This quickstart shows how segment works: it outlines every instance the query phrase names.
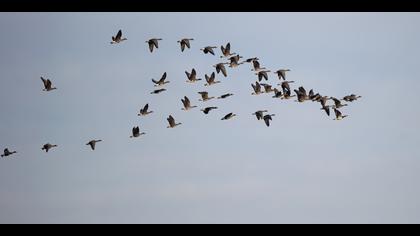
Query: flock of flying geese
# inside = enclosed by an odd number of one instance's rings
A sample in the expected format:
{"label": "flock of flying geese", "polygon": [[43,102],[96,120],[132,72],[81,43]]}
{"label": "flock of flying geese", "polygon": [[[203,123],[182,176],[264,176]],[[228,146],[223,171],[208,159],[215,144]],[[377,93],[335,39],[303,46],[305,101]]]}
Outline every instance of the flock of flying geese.
{"label": "flock of flying geese", "polygon": [[[222,58],[227,58],[230,62],[222,62],[213,66],[216,71],[209,76],[205,73],[206,86],[211,86],[222,82],[216,80],[216,74],[222,73],[223,77],[227,77],[227,71],[225,65],[229,65],[230,69],[246,63],[252,63],[253,68],[251,69],[257,76],[258,81],[251,85],[254,91],[252,95],[268,94],[273,93],[273,98],[287,100],[297,96],[296,102],[302,103],[306,101],[319,102],[321,106],[320,109],[325,111],[328,116],[330,116],[330,107],[334,110],[335,116],[334,120],[342,120],[349,115],[343,115],[338,109],[348,105],[341,102],[352,102],[362,97],[354,94],[347,95],[340,99],[334,97],[324,96],[318,93],[315,94],[312,88],[308,93],[303,86],[293,90],[295,92],[294,96],[289,85],[295,81],[286,81],[286,75],[289,69],[281,69],[274,72],[282,83],[277,84],[282,88],[273,88],[271,84],[261,83],[262,80],[268,81],[268,73],[272,72],[261,66],[257,57],[247,59],[240,62],[243,57],[236,53],[231,53],[230,48],[230,42],[225,46],[221,46]],[[159,80],[151,79],[156,89],[150,94],[158,94],[167,90],[161,87],[171,82],[166,80],[168,74],[165,72]],[[257,120],[263,120],[268,128],[270,126],[270,122],[275,114],[265,114],[269,110],[259,110],[251,114],[256,116]],[[203,79],[197,77],[197,72],[193,68],[191,72],[185,71],[187,78],[187,83],[195,83]],[[161,38],[154,38],[147,41],[151,54],[156,47],[158,50]],[[197,107],[192,105],[190,100],[186,95],[181,100],[183,104],[182,110],[187,111]],[[195,40],[191,38],[185,38],[178,41],[183,53],[186,48],[191,49],[190,41]],[[44,87],[43,91],[49,92],[58,88],[52,86],[51,80],[41,77]],[[120,29],[114,37],[113,35],[111,44],[118,44],[128,39],[123,37]],[[176,122],[174,117],[170,114],[167,120],[169,124],[166,128],[174,128],[182,124]],[[214,49],[219,48],[215,46],[207,46],[200,49],[205,54],[215,55]],[[132,134],[129,138],[136,138],[146,134],[140,131],[138,126],[132,128]],[[149,104],[146,104],[140,111],[138,116],[146,116],[154,112],[149,110]],[[202,96],[200,100],[204,102],[215,98],[209,96],[208,92],[203,91],[198,93]],[[43,145],[41,150],[47,152],[51,149],[58,146],[48,143]],[[95,150],[96,143],[103,141],[101,140],[91,140],[86,144],[93,150]],[[210,106],[200,110],[206,115],[218,107]],[[18,153],[15,151],[9,151],[7,147],[1,157],[6,157]],[[237,115],[231,112],[225,115],[221,120],[229,120]],[[225,99],[233,95],[231,92],[217,97],[217,99]],[[334,105],[327,105],[327,100],[332,100]]]}

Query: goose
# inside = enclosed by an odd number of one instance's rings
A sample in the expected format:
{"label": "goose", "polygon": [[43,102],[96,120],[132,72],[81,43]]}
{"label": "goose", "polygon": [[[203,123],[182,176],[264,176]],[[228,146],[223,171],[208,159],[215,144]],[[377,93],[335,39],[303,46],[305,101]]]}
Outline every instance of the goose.
{"label": "goose", "polygon": [[277,71],[273,73],[275,73],[279,76],[278,77],[280,81],[283,77],[283,80],[286,80],[286,72],[290,71],[290,69],[279,69],[281,70],[277,70]]}
{"label": "goose", "polygon": [[207,82],[208,83],[203,86],[210,86],[221,82],[219,81],[215,81],[215,74],[213,71],[210,77],[206,74],[205,73],[205,78]]}
{"label": "goose", "polygon": [[338,110],[335,108],[333,108],[335,113],[336,118],[333,120],[341,120],[345,118],[346,117],[348,116],[346,115],[342,115],[342,113]]}
{"label": "goose", "polygon": [[170,83],[170,81],[165,81],[167,76],[167,74],[165,71],[164,73],[159,81],[157,81],[154,79],[152,79],[152,82],[155,83],[155,87],[163,86],[164,85],[168,83]]}
{"label": "goose", "polygon": [[326,106],[327,100],[328,100],[332,99],[327,96],[322,96],[319,101],[320,102],[322,107],[325,107]]}
{"label": "goose", "polygon": [[190,83],[194,83],[203,79],[199,78],[197,78],[197,74],[195,69],[193,68],[191,72],[192,73],[190,73],[186,71],[185,72],[186,76],[187,75],[188,80],[186,82]]}
{"label": "goose", "polygon": [[358,96],[354,94],[353,94],[343,97],[342,101],[343,100],[348,102],[352,102],[358,99],[359,98],[363,97],[362,96]]}
{"label": "goose", "polygon": [[249,58],[244,61],[246,63],[251,63],[251,62],[259,60],[259,58],[255,57],[253,58]]}
{"label": "goose", "polygon": [[231,119],[237,115],[233,113],[230,113],[226,115],[220,120],[227,120]]}
{"label": "goose", "polygon": [[274,91],[271,85],[263,83],[260,84],[264,87],[265,93],[270,93]]}
{"label": "goose", "polygon": [[1,156],[2,157],[6,157],[14,154],[18,152],[14,151],[10,152],[7,147],[6,149],[5,147],[4,152]]}
{"label": "goose", "polygon": [[220,58],[232,56],[236,54],[237,53],[230,53],[230,43],[231,42],[227,43],[226,47],[221,46],[221,49],[223,56],[220,56]]}
{"label": "goose", "polygon": [[264,92],[261,91],[261,86],[257,81],[255,85],[253,84],[251,84],[254,90],[254,94],[253,92],[252,95],[258,95]]}
{"label": "goose", "polygon": [[195,40],[192,38],[186,38],[182,39],[179,41],[176,42],[180,43],[182,53],[185,49],[185,46],[190,49],[190,41]]}
{"label": "goose", "polygon": [[149,114],[153,113],[153,111],[148,111],[149,105],[150,104],[146,104],[143,109],[140,109],[140,114],[139,112],[138,116],[145,116]]}
{"label": "goose", "polygon": [[260,71],[254,74],[257,75],[258,75],[258,80],[260,81],[264,78],[266,80],[268,80],[268,76],[267,72],[270,72],[270,70],[264,70]]}
{"label": "goose", "polygon": [[257,111],[251,115],[255,115],[258,121],[259,120],[263,119],[263,114],[264,112],[268,112],[268,110],[261,110]]}
{"label": "goose", "polygon": [[158,94],[162,92],[166,91],[166,89],[158,89],[153,91],[152,90],[151,94]]}
{"label": "goose", "polygon": [[334,97],[330,97],[334,102],[335,105],[332,107],[338,109],[348,105],[349,104],[342,104],[340,100]]}
{"label": "goose", "polygon": [[58,88],[52,87],[52,83],[49,79],[45,79],[42,77],[40,77],[44,85],[44,87],[43,91],[49,91],[57,89]]}
{"label": "goose", "polygon": [[138,125],[137,127],[133,127],[132,130],[132,136],[131,134],[130,138],[136,138],[142,136],[140,135],[144,135],[147,133],[142,132],[141,133]]}
{"label": "goose", "polygon": [[206,54],[211,53],[209,54],[215,55],[214,51],[212,50],[218,47],[212,46],[208,46],[200,49],[200,50],[204,52]]}
{"label": "goose", "polygon": [[208,114],[211,110],[216,109],[218,109],[218,107],[206,107],[206,108],[201,110],[204,114]]}
{"label": "goose", "polygon": [[287,91],[291,91],[290,86],[289,84],[292,83],[294,83],[294,81],[284,81],[281,83],[277,85],[281,85],[281,87],[284,93]]}
{"label": "goose", "polygon": [[122,38],[122,32],[123,31],[119,30],[116,36],[112,36],[112,40],[111,44],[116,44],[121,42],[127,40],[127,38]]}
{"label": "goose", "polygon": [[302,86],[297,89],[299,90],[294,90],[298,98],[297,102],[300,102],[301,103],[307,100],[309,100],[309,96],[307,94],[305,89]]}
{"label": "goose", "polygon": [[158,41],[163,40],[160,38],[153,38],[145,42],[148,43],[150,52],[152,53],[155,46],[157,50],[159,48],[158,43]]}
{"label": "goose", "polygon": [[234,68],[242,64],[243,64],[243,62],[239,63],[240,58],[244,58],[242,56],[238,55],[234,56],[233,56],[229,58],[230,62],[230,63],[229,67]]}
{"label": "goose", "polygon": [[319,110],[324,110],[329,117],[330,115],[330,106],[328,105],[323,105],[321,109]]}
{"label": "goose", "polygon": [[224,99],[230,96],[233,96],[235,94],[228,93],[226,94],[224,94],[217,98],[218,99]]}
{"label": "goose", "polygon": [[276,94],[272,97],[275,98],[283,98],[282,92],[276,88],[274,88],[274,94]]}
{"label": "goose", "polygon": [[193,108],[195,108],[198,106],[191,106],[191,104],[189,98],[186,96],[185,95],[183,100],[182,98],[181,100],[184,106],[184,108],[180,109],[186,111],[187,111]]}
{"label": "goose", "polygon": [[297,95],[291,95],[291,91],[290,90],[286,90],[283,94],[283,97],[280,99],[286,99],[286,100],[296,96]]}
{"label": "goose", "polygon": [[175,128],[175,127],[180,125],[183,123],[176,123],[174,118],[170,115],[167,119],[167,120],[169,124],[170,125],[166,128]]}
{"label": "goose", "polygon": [[227,73],[226,69],[224,65],[226,64],[230,64],[228,63],[219,63],[215,65],[214,66],[212,66],[216,68],[216,72],[219,74],[221,71],[222,73],[224,76],[225,77],[227,77]]}
{"label": "goose", "polygon": [[200,94],[202,98],[203,99],[199,99],[199,101],[203,101],[204,102],[212,99],[216,97],[210,97],[208,96],[208,92],[204,91],[202,92],[198,92],[198,94]]}
{"label": "goose", "polygon": [[44,145],[43,146],[41,150],[45,150],[47,153],[51,148],[56,147],[57,147],[57,145],[53,145],[49,143],[48,143]]}
{"label": "goose", "polygon": [[250,70],[253,71],[258,72],[258,71],[266,69],[265,67],[260,67],[260,62],[259,64],[258,60],[254,60],[252,61],[253,65],[253,69]]}
{"label": "goose", "polygon": [[320,102],[320,101],[322,98],[322,96],[318,93],[310,97],[313,102]]}
{"label": "goose", "polygon": [[268,128],[270,125],[270,120],[272,120],[272,117],[276,115],[274,114],[267,114],[269,115],[265,115],[263,118],[266,125]]}
{"label": "goose", "polygon": [[96,143],[98,142],[102,142],[102,140],[93,140],[89,141],[86,145],[90,145],[91,149],[94,150],[95,150]]}

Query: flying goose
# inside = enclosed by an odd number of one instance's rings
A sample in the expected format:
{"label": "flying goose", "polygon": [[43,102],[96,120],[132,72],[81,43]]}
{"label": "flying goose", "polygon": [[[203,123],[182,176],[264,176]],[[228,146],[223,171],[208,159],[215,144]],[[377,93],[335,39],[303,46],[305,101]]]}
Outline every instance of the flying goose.
{"label": "flying goose", "polygon": [[235,94],[228,93],[223,95],[222,95],[216,99],[224,99],[230,96],[233,96]]}
{"label": "flying goose", "polygon": [[277,85],[281,85],[281,87],[284,93],[287,91],[291,91],[289,83],[294,83],[294,81],[284,81],[280,84]]}
{"label": "flying goose", "polygon": [[186,82],[190,83],[194,83],[203,79],[199,78],[197,78],[197,74],[195,69],[193,68],[191,72],[192,73],[190,73],[186,71],[185,72],[186,76],[187,75],[188,80]]}
{"label": "flying goose", "polygon": [[260,71],[254,74],[257,75],[258,75],[258,80],[260,81],[264,78],[266,80],[268,80],[268,76],[267,72],[270,72],[270,70],[264,70]]}
{"label": "flying goose", "polygon": [[204,91],[202,92],[197,92],[201,95],[202,99],[199,99],[199,101],[203,101],[204,102],[212,99],[216,97],[210,97],[208,96],[208,92]]}
{"label": "flying goose", "polygon": [[181,100],[184,106],[184,108],[180,109],[186,111],[187,111],[193,108],[198,107],[196,106],[191,106],[191,104],[189,98],[186,96],[185,95],[183,100],[182,98]]}
{"label": "flying goose", "polygon": [[188,49],[189,47],[190,49],[190,41],[195,40],[192,38],[186,38],[182,39],[179,41],[176,42],[180,43],[182,53],[184,50],[186,45]]}
{"label": "flying goose", "polygon": [[230,53],[230,43],[231,42],[227,43],[226,48],[222,46],[221,45],[221,49],[223,56],[220,56],[220,58],[232,56],[236,54],[237,53]]}
{"label": "flying goose", "polygon": [[270,93],[274,91],[271,85],[263,83],[259,84],[262,85],[264,87],[265,93]]}
{"label": "flying goose", "polygon": [[210,54],[215,55],[214,51],[212,50],[218,47],[212,46],[208,46],[200,49],[200,50],[204,52],[205,54],[212,53]]}
{"label": "flying goose", "polygon": [[307,100],[309,100],[309,96],[308,96],[306,91],[302,86],[297,89],[299,90],[294,90],[298,98],[297,102],[300,102],[301,103]]}
{"label": "flying goose", "polygon": [[220,120],[228,120],[236,116],[236,114],[230,113],[226,115]]}
{"label": "flying goose", "polygon": [[132,136],[129,137],[132,138],[136,138],[142,136],[140,135],[144,135],[147,133],[141,132],[140,134],[140,130],[138,125],[137,127],[133,127],[132,130]]}
{"label": "flying goose", "polygon": [[57,89],[58,88],[52,87],[52,83],[48,78],[47,80],[42,77],[40,77],[44,85],[44,87],[43,91],[49,91]]}
{"label": "flying goose", "polygon": [[227,77],[227,73],[226,69],[224,65],[226,64],[230,64],[228,63],[219,63],[215,65],[214,66],[212,66],[216,68],[216,72],[219,74],[221,71],[222,73],[224,76],[225,77]]}
{"label": "flying goose", "polygon": [[296,96],[297,95],[291,95],[291,91],[290,90],[286,90],[285,92],[284,90],[283,97],[280,99],[286,99],[286,100]]}
{"label": "flying goose", "polygon": [[263,119],[263,114],[264,112],[268,112],[268,110],[261,110],[257,111],[251,115],[255,115],[258,121],[259,120]]}
{"label": "flying goose", "polygon": [[242,64],[243,64],[243,62],[239,63],[240,58],[244,58],[242,56],[238,55],[234,56],[233,56],[229,58],[230,62],[230,63],[229,67],[233,68],[238,66]]}
{"label": "flying goose", "polygon": [[325,107],[326,106],[327,100],[332,99],[327,96],[323,96],[319,99],[319,103],[320,102],[322,107]]}
{"label": "flying goose", "polygon": [[334,97],[330,97],[334,102],[335,105],[332,107],[338,109],[348,105],[349,104],[342,104],[340,100]]}
{"label": "flying goose", "polygon": [[260,62],[259,64],[258,60],[252,60],[253,65],[253,69],[250,70],[253,71],[258,72],[267,68],[264,67],[260,67]]}
{"label": "flying goose", "polygon": [[150,104],[147,104],[143,107],[145,108],[140,109],[140,114],[139,112],[138,116],[145,116],[149,114],[153,113],[153,111],[148,111],[149,105]]}
{"label": "flying goose", "polygon": [[96,143],[98,142],[102,142],[102,140],[93,140],[89,141],[86,145],[90,145],[91,149],[94,150],[95,150]]}
{"label": "flying goose", "polygon": [[273,73],[275,73],[279,76],[278,77],[280,81],[283,77],[283,80],[286,80],[286,72],[291,70],[289,69],[279,69],[281,70],[277,70],[277,71]]}
{"label": "flying goose", "polygon": [[359,98],[363,97],[362,96],[358,96],[354,94],[350,94],[352,95],[348,95],[342,98],[344,99],[341,99],[348,102],[352,102],[358,99]]}
{"label": "flying goose", "polygon": [[216,73],[212,72],[211,76],[209,76],[206,74],[205,73],[205,78],[207,82],[208,83],[203,86],[210,86],[221,82],[219,81],[215,81],[215,74]]}
{"label": "flying goose", "polygon": [[122,32],[123,31],[119,30],[116,36],[112,36],[112,40],[111,44],[116,44],[121,42],[127,40],[127,38],[122,38]]}
{"label": "flying goose", "polygon": [[175,128],[177,126],[183,124],[181,123],[176,123],[174,118],[170,115],[167,119],[167,120],[169,124],[170,125],[166,128]]}
{"label": "flying goose", "polygon": [[274,88],[274,94],[276,94],[272,97],[275,98],[283,98],[283,95],[281,91],[276,88]]}
{"label": "flying goose", "polygon": [[342,115],[342,113],[338,110],[335,108],[333,108],[335,113],[336,118],[333,120],[341,120],[345,118],[346,117],[348,116],[346,115]]}
{"label": "flying goose", "polygon": [[155,46],[157,50],[159,48],[158,43],[158,41],[163,40],[160,38],[153,38],[145,42],[148,43],[150,52],[152,53]]}
{"label": "flying goose", "polygon": [[250,63],[254,61],[259,60],[259,58],[255,57],[253,58],[249,58],[244,61],[246,63]]}
{"label": "flying goose", "polygon": [[1,157],[6,157],[16,153],[18,152],[14,151],[10,152],[7,147],[5,150],[4,148],[4,154],[1,155]]}
{"label": "flying goose", "polygon": [[44,145],[43,146],[41,150],[45,150],[47,153],[51,148],[56,147],[57,147],[57,145],[53,145],[49,143],[48,143]]}
{"label": "flying goose", "polygon": [[166,91],[166,89],[158,89],[153,91],[152,90],[151,94],[158,94],[162,92]]}
{"label": "flying goose", "polygon": [[218,109],[218,107],[206,107],[206,108],[201,110],[204,114],[208,114],[211,110],[216,109]]}
{"label": "flying goose", "polygon": [[159,81],[157,81],[154,79],[152,79],[152,82],[155,83],[155,87],[162,86],[168,83],[170,83],[170,81],[165,81],[167,76],[167,74],[165,71],[164,73]]}
{"label": "flying goose", "polygon": [[257,81],[255,85],[253,84],[251,84],[254,90],[254,94],[253,92],[252,95],[258,95],[264,92],[261,91],[261,86]]}
{"label": "flying goose", "polygon": [[263,118],[266,125],[268,128],[270,125],[270,120],[272,120],[272,116],[275,116],[275,114],[270,114],[272,115],[268,114],[263,117]]}

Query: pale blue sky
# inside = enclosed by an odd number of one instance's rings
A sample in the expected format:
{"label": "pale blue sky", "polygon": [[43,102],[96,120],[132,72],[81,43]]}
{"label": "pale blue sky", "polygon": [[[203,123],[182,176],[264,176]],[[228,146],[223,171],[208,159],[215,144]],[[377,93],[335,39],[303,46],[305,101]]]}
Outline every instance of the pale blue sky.
{"label": "pale blue sky", "polygon": [[[3,34],[0,47],[0,149],[7,148],[20,152],[10,158],[0,160],[0,223],[420,223],[420,190],[418,186],[420,158],[418,143],[419,120],[420,62],[420,14],[416,13],[0,13],[0,30]],[[208,89],[201,83],[193,85],[185,83],[185,70],[196,69],[200,78],[213,71],[212,65],[220,61],[220,49],[216,49],[217,57],[203,54],[198,48],[210,45],[219,46],[231,42],[233,50],[246,58],[258,56],[262,65],[272,70],[286,67],[291,69],[288,78],[297,82],[293,87],[301,86],[326,95],[340,97],[354,92],[364,97],[342,110],[350,116],[341,122],[336,122],[319,110],[319,104],[276,100],[268,96],[250,96],[255,78],[248,65],[228,70],[228,78],[217,76],[222,83]],[[203,107],[196,92],[207,90],[213,97],[232,91],[236,95],[226,100],[209,101],[206,105],[215,105],[220,108],[205,117],[198,109],[187,113],[182,110],[181,98],[186,94],[194,104]],[[166,87],[168,91],[159,95],[149,94],[154,88],[150,78],[159,78],[166,71],[171,82]],[[260,108],[276,114],[269,129],[250,114]],[[58,90],[48,93],[42,92],[41,76],[52,79]],[[153,37],[163,38],[157,51],[151,54],[144,41]],[[120,28],[128,40],[118,45],[110,45],[111,38]],[[192,37],[191,48],[182,53],[176,41],[183,37]],[[147,135],[139,139],[129,139],[131,128],[137,124]],[[183,125],[172,130],[166,128],[166,118],[170,113]],[[152,115],[140,118],[136,114],[145,103],[149,103]],[[94,138],[103,139],[94,153],[84,144]],[[47,154],[42,152],[41,146],[48,141],[60,146]],[[220,118],[231,111],[239,115],[233,120],[222,122]],[[278,79],[271,74],[269,82],[277,85]]]}

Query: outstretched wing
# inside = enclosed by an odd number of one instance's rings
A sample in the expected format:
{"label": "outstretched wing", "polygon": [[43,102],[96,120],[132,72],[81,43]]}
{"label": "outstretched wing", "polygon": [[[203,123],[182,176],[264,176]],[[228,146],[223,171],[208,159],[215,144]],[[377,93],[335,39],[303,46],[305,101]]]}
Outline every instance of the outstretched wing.
{"label": "outstretched wing", "polygon": [[165,71],[160,80],[160,82],[164,82],[167,76],[167,74]]}
{"label": "outstretched wing", "polygon": [[153,52],[153,48],[154,46],[153,42],[149,41],[148,43],[150,52]]}
{"label": "outstretched wing", "polygon": [[43,82],[45,88],[47,88],[47,80],[46,80],[42,77],[40,77]]}
{"label": "outstretched wing", "polygon": [[149,104],[146,104],[143,109],[143,112],[147,112],[149,107]]}
{"label": "outstretched wing", "polygon": [[120,40],[122,36],[122,32],[123,31],[119,30],[115,38],[116,40]]}
{"label": "outstretched wing", "polygon": [[182,52],[186,49],[185,48],[186,45],[184,40],[181,40],[180,44],[181,46],[181,50]]}

